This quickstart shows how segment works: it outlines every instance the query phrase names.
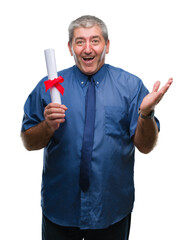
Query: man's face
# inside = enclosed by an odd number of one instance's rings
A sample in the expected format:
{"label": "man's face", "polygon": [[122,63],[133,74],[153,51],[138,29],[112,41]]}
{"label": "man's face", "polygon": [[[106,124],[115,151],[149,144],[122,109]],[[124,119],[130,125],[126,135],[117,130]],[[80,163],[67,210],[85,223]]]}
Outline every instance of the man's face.
{"label": "man's face", "polygon": [[89,75],[95,74],[103,65],[105,61],[105,56],[109,51],[109,40],[106,45],[100,27],[96,25],[94,26],[89,28],[85,28],[81,27],[74,30],[74,33],[72,41],[72,47],[68,42],[68,45],[71,55],[74,56],[76,64],[78,67],[84,74]]}

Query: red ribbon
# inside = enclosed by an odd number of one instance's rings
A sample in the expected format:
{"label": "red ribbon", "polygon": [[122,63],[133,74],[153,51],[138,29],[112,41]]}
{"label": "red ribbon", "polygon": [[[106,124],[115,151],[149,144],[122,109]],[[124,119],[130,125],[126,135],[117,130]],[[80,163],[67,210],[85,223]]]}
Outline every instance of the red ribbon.
{"label": "red ribbon", "polygon": [[46,89],[46,93],[48,90],[49,89],[53,87],[56,87],[61,94],[63,95],[64,93],[64,88],[59,84],[62,83],[64,81],[63,77],[59,76],[59,77],[52,80],[48,80],[44,82]]}

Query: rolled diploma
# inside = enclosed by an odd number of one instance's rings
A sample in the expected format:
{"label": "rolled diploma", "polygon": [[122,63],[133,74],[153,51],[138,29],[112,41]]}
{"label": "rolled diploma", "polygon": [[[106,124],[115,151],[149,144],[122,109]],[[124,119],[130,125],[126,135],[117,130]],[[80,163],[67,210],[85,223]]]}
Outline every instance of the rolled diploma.
{"label": "rolled diploma", "polygon": [[[46,49],[45,51],[44,49],[46,64],[47,68],[48,78],[50,80],[52,80],[58,77],[57,70],[56,66],[55,53],[54,49]],[[57,88],[53,87],[51,88],[50,89],[51,101],[55,103],[57,103],[61,104],[61,100],[60,93]]]}

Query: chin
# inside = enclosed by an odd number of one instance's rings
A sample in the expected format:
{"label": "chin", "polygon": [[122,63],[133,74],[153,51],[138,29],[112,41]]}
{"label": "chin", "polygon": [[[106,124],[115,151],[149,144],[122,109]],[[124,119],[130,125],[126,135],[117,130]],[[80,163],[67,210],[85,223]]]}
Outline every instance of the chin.
{"label": "chin", "polygon": [[83,73],[85,73],[87,75],[95,74],[97,71],[97,69],[96,69],[82,68]]}

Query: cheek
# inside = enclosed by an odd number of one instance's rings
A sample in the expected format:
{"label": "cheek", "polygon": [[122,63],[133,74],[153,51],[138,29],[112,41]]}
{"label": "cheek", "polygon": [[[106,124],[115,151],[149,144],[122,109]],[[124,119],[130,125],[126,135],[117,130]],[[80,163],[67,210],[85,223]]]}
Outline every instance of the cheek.
{"label": "cheek", "polygon": [[106,45],[103,47],[101,47],[95,50],[95,52],[98,53],[96,54],[100,56],[105,54],[106,52]]}
{"label": "cheek", "polygon": [[82,48],[73,47],[73,52],[78,58],[80,56],[82,52]]}
{"label": "cheek", "polygon": [[101,58],[104,58],[106,53],[106,47],[107,49],[106,44],[101,54]]}

